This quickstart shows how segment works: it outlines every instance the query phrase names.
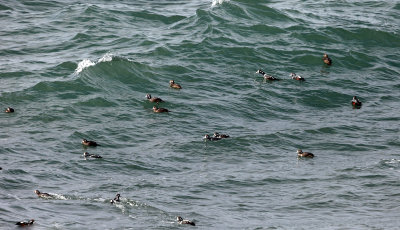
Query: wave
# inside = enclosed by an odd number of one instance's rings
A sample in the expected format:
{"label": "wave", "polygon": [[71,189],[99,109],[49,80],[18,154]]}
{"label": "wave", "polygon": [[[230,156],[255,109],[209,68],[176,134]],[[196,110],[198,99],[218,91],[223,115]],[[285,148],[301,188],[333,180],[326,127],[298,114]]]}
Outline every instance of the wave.
{"label": "wave", "polygon": [[223,4],[225,2],[229,2],[229,0],[212,0],[212,7],[216,7],[215,6]]}
{"label": "wave", "polygon": [[77,68],[75,69],[75,73],[78,74],[88,67],[93,66],[99,63],[104,62],[109,62],[113,60],[113,54],[111,53],[106,53],[106,54],[101,57],[101,58],[94,62],[89,59],[84,59],[80,62],[78,64]]}

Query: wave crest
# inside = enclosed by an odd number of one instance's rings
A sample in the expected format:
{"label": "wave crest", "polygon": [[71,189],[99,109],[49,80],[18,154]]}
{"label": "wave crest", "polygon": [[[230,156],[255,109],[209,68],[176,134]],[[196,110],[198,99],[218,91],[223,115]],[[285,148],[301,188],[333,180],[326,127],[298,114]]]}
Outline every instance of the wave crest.
{"label": "wave crest", "polygon": [[215,5],[220,5],[225,2],[228,2],[230,0],[212,0],[212,7],[217,6]]}
{"label": "wave crest", "polygon": [[101,57],[97,62],[94,62],[89,59],[84,59],[80,62],[78,64],[77,68],[75,70],[75,74],[78,74],[84,70],[85,68],[96,65],[97,64],[103,62],[108,62],[112,61],[113,57],[114,56],[110,53],[107,53]]}

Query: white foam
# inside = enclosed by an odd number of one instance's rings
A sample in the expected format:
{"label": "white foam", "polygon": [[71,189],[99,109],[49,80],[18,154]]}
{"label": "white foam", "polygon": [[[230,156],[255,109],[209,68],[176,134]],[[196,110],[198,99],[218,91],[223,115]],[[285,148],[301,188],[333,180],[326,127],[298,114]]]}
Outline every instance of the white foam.
{"label": "white foam", "polygon": [[390,161],[386,161],[385,163],[390,164],[399,164],[400,162],[400,160],[392,159]]}
{"label": "white foam", "polygon": [[63,200],[68,200],[65,196],[57,194],[50,193],[50,195],[53,195],[56,199]]}
{"label": "white foam", "polygon": [[106,53],[104,56],[99,59],[97,63],[104,62],[108,62],[112,61],[113,55],[110,53]]}
{"label": "white foam", "polygon": [[75,69],[75,73],[79,73],[84,69],[91,66],[95,66],[93,65],[97,64],[88,59],[86,59],[82,60],[82,61],[78,63],[78,67]]}
{"label": "white foam", "polygon": [[224,2],[228,2],[230,0],[212,0],[212,7],[217,6],[215,5],[220,5]]}
{"label": "white foam", "polygon": [[85,68],[96,65],[97,64],[103,62],[108,62],[112,61],[113,57],[113,55],[112,54],[108,52],[96,62],[94,62],[88,59],[85,59],[78,63],[78,67],[75,69],[75,73],[78,74],[84,70]]}

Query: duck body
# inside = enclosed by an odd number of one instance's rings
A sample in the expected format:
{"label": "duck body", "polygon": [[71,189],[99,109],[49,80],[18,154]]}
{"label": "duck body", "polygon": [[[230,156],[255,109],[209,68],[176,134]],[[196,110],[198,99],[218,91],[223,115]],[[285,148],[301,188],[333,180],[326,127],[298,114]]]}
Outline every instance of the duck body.
{"label": "duck body", "polygon": [[222,139],[223,138],[228,138],[231,136],[224,134],[220,134],[217,132],[215,132],[213,136],[213,137]]}
{"label": "duck body", "polygon": [[178,84],[173,81],[175,80],[170,80],[170,82],[169,83],[171,88],[179,89],[183,88]]}
{"label": "duck body", "polygon": [[304,81],[306,80],[302,77],[294,73],[291,73],[290,75],[292,79],[300,81]]}
{"label": "duck body", "polygon": [[89,141],[85,139],[83,139],[82,142],[83,145],[88,146],[95,146],[93,147],[97,146],[101,146],[100,145],[96,143],[98,142],[93,141]]}
{"label": "duck body", "polygon": [[91,154],[87,152],[84,152],[83,156],[86,158],[96,158],[98,159],[103,158],[99,155]]}
{"label": "duck body", "polygon": [[354,96],[351,102],[354,107],[361,107],[362,106],[362,102],[355,96]]}
{"label": "duck body", "polygon": [[158,103],[163,102],[165,102],[160,98],[156,97],[152,97],[151,94],[147,94],[146,97],[150,102]]}
{"label": "duck body", "polygon": [[51,198],[55,196],[48,194],[50,193],[43,193],[38,190],[36,190],[33,192],[39,196],[37,197],[44,198]]}
{"label": "duck body", "polygon": [[258,73],[262,75],[263,75],[264,79],[266,80],[273,81],[279,81],[280,79],[274,77],[265,73],[265,72],[260,69],[255,73]]}
{"label": "duck body", "polygon": [[170,110],[163,108],[158,108],[155,106],[153,106],[153,112],[158,113],[170,112],[168,111]]}
{"label": "duck body", "polygon": [[331,57],[330,59],[329,56],[325,53],[323,56],[322,60],[323,60],[325,64],[329,65],[333,64],[332,63]]}
{"label": "duck body", "polygon": [[110,201],[111,205],[112,204],[119,202],[120,202],[120,194],[118,194],[120,193],[116,194],[115,198]]}
{"label": "duck body", "polygon": [[178,224],[186,224],[190,225],[195,226],[195,223],[189,220],[184,220],[182,217],[178,216],[177,219]]}
{"label": "duck body", "polygon": [[14,225],[17,225],[21,227],[28,226],[32,225],[34,223],[34,219],[29,220],[28,222],[20,221],[22,222],[18,222]]}
{"label": "duck body", "polygon": [[298,150],[297,151],[298,157],[300,157],[313,158],[314,156],[314,154],[309,152],[304,152],[300,149]]}
{"label": "duck body", "polygon": [[14,111],[14,109],[10,107],[9,107],[4,111],[7,113],[13,113]]}
{"label": "duck body", "polygon": [[203,139],[207,141],[207,140],[210,141],[217,141],[222,139],[218,137],[216,137],[212,136],[214,137],[209,136],[211,135],[206,134]]}

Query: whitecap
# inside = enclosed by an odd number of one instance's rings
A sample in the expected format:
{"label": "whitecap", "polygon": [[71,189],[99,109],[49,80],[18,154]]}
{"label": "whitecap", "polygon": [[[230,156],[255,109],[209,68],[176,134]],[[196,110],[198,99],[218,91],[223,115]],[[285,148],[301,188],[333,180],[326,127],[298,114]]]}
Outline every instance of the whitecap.
{"label": "whitecap", "polygon": [[104,62],[108,62],[112,61],[113,55],[110,53],[106,53],[104,56],[99,59],[97,63]]}
{"label": "whitecap", "polygon": [[230,0],[212,0],[212,7],[217,6],[215,5],[220,5],[224,2],[228,2]]}
{"label": "whitecap", "polygon": [[77,68],[75,69],[75,73],[78,74],[84,70],[85,68],[96,65],[97,64],[103,62],[108,62],[112,61],[113,57],[113,54],[109,53],[111,52],[108,52],[99,59],[98,60],[97,62],[94,62],[89,59],[84,59],[80,62],[78,64]]}
{"label": "whitecap", "polygon": [[81,72],[84,69],[91,66],[95,66],[93,65],[97,64],[88,59],[85,59],[80,62],[78,64],[77,68],[75,69],[75,73],[77,73],[77,74]]}

